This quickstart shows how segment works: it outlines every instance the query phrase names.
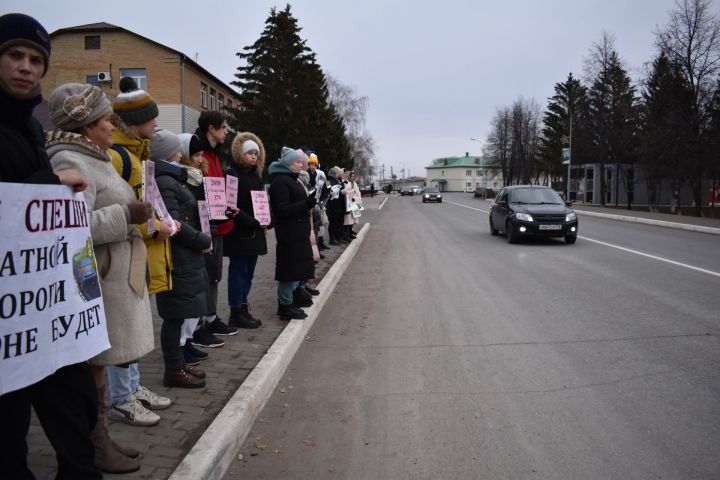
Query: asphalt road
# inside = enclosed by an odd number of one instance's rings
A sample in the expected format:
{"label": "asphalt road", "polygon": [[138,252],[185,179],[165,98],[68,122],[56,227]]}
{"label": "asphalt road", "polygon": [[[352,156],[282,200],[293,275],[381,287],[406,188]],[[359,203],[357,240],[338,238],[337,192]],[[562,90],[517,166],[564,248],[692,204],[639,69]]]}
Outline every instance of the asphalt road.
{"label": "asphalt road", "polygon": [[228,469],[225,479],[704,479],[720,478],[720,259],[717,236],[580,217],[580,237],[575,245],[565,245],[561,238],[508,245],[503,237],[492,237],[487,226],[487,204],[468,195],[448,194],[442,204],[422,204],[419,197],[392,197],[381,212],[365,212],[373,227],[249,436],[237,461]]}

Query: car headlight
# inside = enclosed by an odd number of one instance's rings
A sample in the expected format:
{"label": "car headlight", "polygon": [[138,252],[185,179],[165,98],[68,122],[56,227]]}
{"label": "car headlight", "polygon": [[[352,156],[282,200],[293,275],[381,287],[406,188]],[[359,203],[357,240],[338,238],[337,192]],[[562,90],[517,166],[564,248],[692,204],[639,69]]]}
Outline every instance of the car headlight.
{"label": "car headlight", "polygon": [[517,219],[522,221],[533,222],[533,219],[531,215],[524,213],[515,213],[516,220]]}
{"label": "car headlight", "polygon": [[429,198],[430,197],[429,194],[425,194],[425,198]]}
{"label": "car headlight", "polygon": [[441,195],[437,195],[437,198],[442,198],[442,196]]}
{"label": "car headlight", "polygon": [[565,216],[565,221],[568,222],[575,221],[576,219],[577,218],[575,213],[573,211]]}

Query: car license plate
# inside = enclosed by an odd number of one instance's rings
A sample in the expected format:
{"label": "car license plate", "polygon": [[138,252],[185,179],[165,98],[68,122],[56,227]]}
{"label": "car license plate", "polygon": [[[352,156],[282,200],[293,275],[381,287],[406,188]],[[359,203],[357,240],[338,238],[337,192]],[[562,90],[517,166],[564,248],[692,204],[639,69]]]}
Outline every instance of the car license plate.
{"label": "car license plate", "polygon": [[562,227],[562,225],[556,224],[543,224],[539,225],[539,230],[560,230]]}

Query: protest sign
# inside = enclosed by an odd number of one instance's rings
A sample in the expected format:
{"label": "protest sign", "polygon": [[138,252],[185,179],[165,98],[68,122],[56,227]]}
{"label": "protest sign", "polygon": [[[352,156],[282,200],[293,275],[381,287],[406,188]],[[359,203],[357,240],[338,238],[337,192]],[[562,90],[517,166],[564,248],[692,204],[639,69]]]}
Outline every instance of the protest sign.
{"label": "protest sign", "polygon": [[222,177],[203,177],[203,184],[206,196],[206,201],[208,206],[210,218],[212,220],[222,220],[227,219],[225,212],[227,209],[227,203],[225,189],[225,179]]}
{"label": "protest sign", "polygon": [[254,216],[262,226],[266,226],[270,224],[271,218],[268,197],[267,192],[263,191],[251,191],[252,202],[253,206]]}
{"label": "protest sign", "polygon": [[89,226],[89,213],[82,193],[73,193],[70,188],[58,185],[31,185],[4,183],[0,193],[0,212],[4,233],[0,238],[0,395],[28,386],[41,380],[64,366],[88,360],[110,347],[108,339],[97,266]]}
{"label": "protest sign", "polygon": [[[143,201],[150,203],[154,206],[154,201],[157,191],[156,185],[154,181],[154,162],[150,161],[143,161],[142,180]],[[156,228],[155,223],[155,217],[153,216],[147,221],[147,232],[150,233],[154,232]]]}
{"label": "protest sign", "polygon": [[238,184],[238,178],[227,174],[226,179],[226,195],[227,207],[233,208],[237,208]]}
{"label": "protest sign", "polygon": [[206,201],[197,201],[198,208],[201,228],[202,233],[209,235],[211,235],[211,231],[209,217],[209,212]]}

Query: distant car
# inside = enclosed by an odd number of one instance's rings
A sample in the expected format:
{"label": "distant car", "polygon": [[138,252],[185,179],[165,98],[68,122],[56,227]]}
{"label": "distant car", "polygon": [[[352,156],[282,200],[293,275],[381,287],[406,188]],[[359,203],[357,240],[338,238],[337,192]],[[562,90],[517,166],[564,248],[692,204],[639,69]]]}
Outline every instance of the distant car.
{"label": "distant car", "polygon": [[413,196],[414,194],[413,187],[403,187],[400,193],[401,196]]}
{"label": "distant car", "polygon": [[412,186],[411,188],[413,192],[413,195],[416,195],[420,193],[421,191],[420,187],[416,186]]}
{"label": "distant car", "polygon": [[435,202],[442,203],[442,195],[436,187],[427,187],[423,189],[422,198],[422,203],[431,202]]}
{"label": "distant car", "polygon": [[517,185],[505,187],[501,189],[491,207],[489,218],[489,223],[491,234],[496,235],[501,232],[505,232],[508,243],[515,243],[522,238],[528,236],[551,237],[563,237],[566,243],[571,244],[576,242],[578,231],[578,222],[576,214],[570,207],[570,203],[566,204],[554,190],[548,187],[526,185],[522,186]]}
{"label": "distant car", "polygon": [[497,194],[497,192],[491,188],[485,187],[478,187],[474,189],[473,197],[476,198],[494,198]]}

